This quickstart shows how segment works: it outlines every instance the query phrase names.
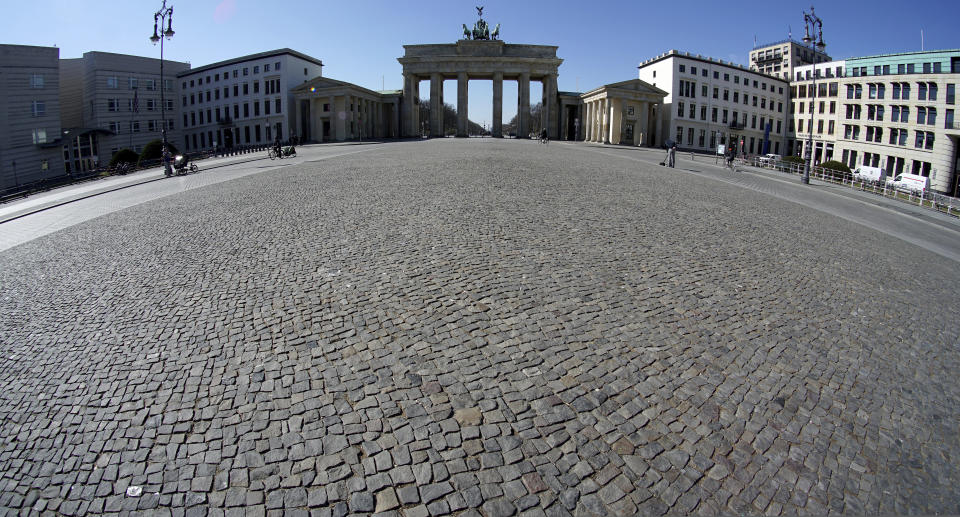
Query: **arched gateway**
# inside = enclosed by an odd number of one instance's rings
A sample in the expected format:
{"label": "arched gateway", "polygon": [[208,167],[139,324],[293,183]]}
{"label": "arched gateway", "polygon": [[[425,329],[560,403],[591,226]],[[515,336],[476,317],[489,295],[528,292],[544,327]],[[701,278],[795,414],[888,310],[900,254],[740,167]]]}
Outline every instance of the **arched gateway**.
{"label": "arched gateway", "polygon": [[[420,80],[430,80],[431,136],[443,136],[443,79],[454,79],[458,80],[457,113],[457,136],[467,137],[468,117],[468,80],[491,80],[493,84],[492,135],[502,137],[503,80],[514,80],[518,82],[518,119],[517,136],[526,137],[530,127],[529,117],[530,81],[540,81],[543,86],[544,123],[552,139],[558,136],[557,100],[557,83],[558,67],[564,61],[556,56],[557,46],[508,44],[496,39],[499,32],[499,25],[491,33],[481,17],[471,32],[464,24],[464,39],[451,44],[404,45],[405,55],[397,60],[403,65],[403,99],[416,99]],[[420,128],[419,114],[413,102],[402,102],[402,130],[405,136],[417,136]]]}

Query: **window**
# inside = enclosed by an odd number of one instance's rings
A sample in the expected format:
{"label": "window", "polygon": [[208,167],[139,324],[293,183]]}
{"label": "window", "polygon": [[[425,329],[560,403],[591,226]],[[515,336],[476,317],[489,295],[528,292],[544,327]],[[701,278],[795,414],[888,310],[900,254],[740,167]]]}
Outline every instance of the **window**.
{"label": "window", "polygon": [[928,100],[932,101],[936,101],[937,99],[938,87],[936,83],[927,83],[928,91]]}
{"label": "window", "polygon": [[907,74],[914,74],[915,72],[915,64],[911,63],[908,63],[907,66]]}
{"label": "window", "polygon": [[691,72],[689,72],[693,75],[696,75],[697,73],[697,68],[692,66],[691,67]]}
{"label": "window", "polygon": [[734,76],[734,82],[735,84],[739,84],[740,82],[740,76]]}
{"label": "window", "polygon": [[729,73],[724,73],[724,81],[730,82],[729,81]]}
{"label": "window", "polygon": [[677,126],[677,128],[676,139],[677,143],[682,143],[683,131],[683,127],[681,126]]}
{"label": "window", "polygon": [[45,129],[33,129],[32,134],[32,138],[33,144],[42,144],[47,142],[47,137]]}
{"label": "window", "polygon": [[877,85],[873,83],[868,84],[869,89],[869,93],[868,98],[871,99],[876,99],[877,97]]}
{"label": "window", "polygon": [[30,82],[30,87],[36,89],[40,89],[44,88],[44,75],[37,73],[31,75]]}
{"label": "window", "polygon": [[131,78],[128,78],[128,83],[129,89],[137,89],[138,87],[138,79],[133,77],[129,77]]}
{"label": "window", "polygon": [[117,77],[113,76],[109,77],[107,77],[106,84],[107,88],[114,89],[118,88],[118,86],[119,82]]}
{"label": "window", "polygon": [[[243,76],[248,76],[249,69],[247,68],[243,68]],[[249,138],[247,140],[249,143]]]}
{"label": "window", "polygon": [[930,125],[935,125],[936,123],[936,117],[937,113],[935,108],[932,107],[927,109],[927,124]]}
{"label": "window", "polygon": [[899,83],[892,83],[892,99],[900,100],[901,91],[901,87]]}
{"label": "window", "polygon": [[694,128],[688,128],[687,136],[688,135],[687,141],[688,145],[692,146],[694,142]]}
{"label": "window", "polygon": [[234,97],[239,96],[239,85],[235,85],[237,84],[233,85],[233,95]]}
{"label": "window", "polygon": [[855,85],[855,89],[854,96],[857,100],[862,98],[862,85],[857,84],[859,85]]}
{"label": "window", "polygon": [[244,118],[246,118],[250,117],[249,104],[250,103],[244,103]]}
{"label": "window", "polygon": [[188,126],[188,116],[185,112],[183,115],[183,126],[186,127]]}
{"label": "window", "polygon": [[924,146],[924,132],[922,131],[916,131],[915,140],[915,148],[921,148],[921,150]]}
{"label": "window", "polygon": [[735,91],[733,94],[733,101],[734,103],[738,103],[739,101],[739,92]]}
{"label": "window", "polygon": [[684,104],[682,101],[677,103],[678,107],[678,109],[677,113],[678,117],[683,117],[684,111]]}
{"label": "window", "polygon": [[264,115],[270,115],[270,105],[269,100],[265,100],[263,101],[264,111]]}
{"label": "window", "polygon": [[853,99],[854,97],[854,86],[852,85],[847,85],[847,89],[846,96],[847,99]]}
{"label": "window", "polygon": [[[706,110],[707,110],[706,106],[701,106],[700,111],[700,119],[705,121],[706,119]],[[278,103],[277,112],[279,112],[279,98],[277,101]]]}
{"label": "window", "polygon": [[885,85],[883,84],[879,84],[878,87],[877,98],[880,99],[884,99],[885,97]]}
{"label": "window", "polygon": [[829,113],[831,114],[835,114],[836,112],[836,101],[830,101],[830,106]]}
{"label": "window", "polygon": [[259,116],[260,114],[260,106],[259,102],[255,102],[253,103],[254,111],[254,116]]}
{"label": "window", "polygon": [[140,131],[140,125],[139,121],[133,121],[129,123],[130,131],[132,133],[139,133]]}
{"label": "window", "polygon": [[45,101],[31,101],[31,116],[35,117],[45,116]]}
{"label": "window", "polygon": [[917,99],[922,101],[927,99],[927,87],[926,83],[918,83],[918,95]]}
{"label": "window", "polygon": [[155,107],[155,100],[153,99],[147,99],[146,101],[146,105],[147,111],[154,111]]}
{"label": "window", "polygon": [[723,95],[723,99],[724,101],[728,101],[729,99],[729,90],[727,89],[725,89]]}
{"label": "window", "polygon": [[[832,135],[834,134],[835,126],[835,121],[831,120],[830,120],[828,124],[828,135]],[[779,126],[779,121],[778,124]]]}
{"label": "window", "polygon": [[708,89],[707,85],[703,84],[701,90],[701,96],[703,97],[707,97],[708,95]]}
{"label": "window", "polygon": [[714,71],[713,74],[713,78],[715,79],[719,79],[719,73],[718,71]]}
{"label": "window", "polygon": [[706,131],[703,129],[701,129],[699,134],[698,145],[700,148],[704,147],[705,141]]}
{"label": "window", "polygon": [[268,63],[263,65],[264,66],[263,70],[265,71],[263,72],[269,72],[271,68],[269,67],[272,66]]}
{"label": "window", "polygon": [[956,85],[952,83],[946,85],[946,103],[951,105],[955,104],[955,93]]}
{"label": "window", "polygon": [[259,65],[253,67],[253,74],[259,74],[260,70],[260,69]]}
{"label": "window", "polygon": [[933,63],[933,73],[941,73],[941,64],[940,62],[937,62]]}
{"label": "window", "polygon": [[715,107],[712,108],[711,118],[712,122],[717,122],[718,118],[718,109]]}
{"label": "window", "polygon": [[281,99],[277,98],[276,100],[275,98],[275,107],[274,111],[277,115],[281,113]]}
{"label": "window", "polygon": [[910,96],[910,84],[908,83],[903,83],[902,82],[901,87],[902,92],[901,97],[902,100],[909,100]]}
{"label": "window", "polygon": [[233,78],[237,78],[238,76],[238,70],[236,69],[235,68],[232,72],[232,76]]}
{"label": "window", "polygon": [[195,104],[195,98],[194,94],[191,93],[190,98],[190,104],[193,105]]}
{"label": "window", "polygon": [[725,124],[728,122],[728,111],[727,109],[723,109],[722,114],[722,123]]}
{"label": "window", "polygon": [[109,108],[107,108],[109,112],[114,112],[119,111],[119,99],[108,99],[107,101],[108,107]]}
{"label": "window", "polygon": [[899,138],[898,145],[903,146],[905,146],[907,141],[908,135],[908,131],[904,129],[900,129],[902,130],[899,130]]}
{"label": "window", "polygon": [[903,123],[907,123],[909,118],[909,107],[905,106],[901,106],[901,115],[900,122]]}
{"label": "window", "polygon": [[281,68],[281,61],[280,63],[279,61],[274,63],[274,69],[275,71],[279,71]]}
{"label": "window", "polygon": [[917,124],[926,124],[926,108],[922,107],[918,107],[917,110]]}
{"label": "window", "polygon": [[156,89],[156,80],[152,79],[145,79],[145,86],[146,90],[151,91],[155,91]]}
{"label": "window", "polygon": [[[684,73],[686,69],[686,67],[684,64],[680,64],[679,67],[679,72]],[[680,138],[677,139],[680,140]],[[682,136],[681,134],[680,136]]]}
{"label": "window", "polygon": [[248,95],[249,93],[248,83],[244,83],[243,86],[243,93],[244,95]]}
{"label": "window", "polygon": [[718,99],[719,97],[719,89],[716,87],[714,87],[713,90],[713,97],[714,99]]}
{"label": "window", "polygon": [[260,90],[259,85],[260,84],[259,81],[254,81],[253,84],[253,92],[254,94],[259,93]]}
{"label": "window", "polygon": [[695,119],[696,117],[696,105],[692,103],[691,104],[689,110],[689,118],[691,119]]}

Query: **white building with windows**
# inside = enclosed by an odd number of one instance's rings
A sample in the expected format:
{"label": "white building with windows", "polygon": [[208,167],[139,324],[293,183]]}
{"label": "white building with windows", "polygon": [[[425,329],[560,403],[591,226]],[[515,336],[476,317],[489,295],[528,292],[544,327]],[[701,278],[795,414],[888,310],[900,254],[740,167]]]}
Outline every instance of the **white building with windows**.
{"label": "white building with windows", "polygon": [[681,149],[715,153],[718,145],[736,144],[738,153],[748,154],[785,153],[786,146],[789,94],[788,82],[783,79],[752,71],[740,65],[673,50],[644,62],[639,67],[639,79],[667,92],[660,129],[667,139],[675,141]]}
{"label": "white building with windows", "polygon": [[[81,172],[94,168],[98,162],[104,166],[117,151],[126,147],[139,153],[148,142],[161,139],[162,120],[166,119],[169,140],[173,141],[178,135],[175,104],[179,92],[175,78],[178,73],[190,68],[189,63],[164,60],[164,90],[161,94],[160,59],[95,51],[84,53],[81,58],[60,60],[60,94],[62,101],[62,122],[64,129],[64,164],[67,173]],[[166,104],[166,110],[161,110],[161,96]]]}
{"label": "white building with windows", "polygon": [[63,171],[62,160],[59,148],[61,123],[59,93],[58,48],[17,45],[0,45],[0,112],[4,121],[0,124],[0,191],[17,188],[21,185],[61,175]]}
{"label": "white building with windows", "polygon": [[294,88],[312,79],[322,76],[322,64],[320,60],[287,48],[239,57],[181,72],[177,78],[179,93],[177,100],[182,130],[180,139],[176,143],[183,152],[219,148],[230,148],[271,143],[278,137],[287,141],[296,131]]}
{"label": "white building with windows", "polygon": [[798,68],[791,86],[794,104],[791,110],[796,123],[791,152],[802,156],[808,138],[811,104],[816,106],[813,155],[815,162],[836,159],[853,168],[863,165],[882,167],[890,174],[911,173],[930,177],[932,190],[958,195],[960,124],[956,123],[957,87],[960,82],[960,50],[941,50],[892,54],[855,58],[818,65],[817,98],[812,97],[812,66]]}

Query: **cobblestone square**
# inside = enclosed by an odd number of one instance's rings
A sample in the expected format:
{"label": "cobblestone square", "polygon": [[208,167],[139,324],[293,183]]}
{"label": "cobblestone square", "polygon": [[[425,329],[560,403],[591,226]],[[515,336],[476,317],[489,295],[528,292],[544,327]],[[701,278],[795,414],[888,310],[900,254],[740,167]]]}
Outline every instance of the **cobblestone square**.
{"label": "cobblestone square", "polygon": [[654,164],[662,155],[628,149],[593,152],[589,146],[487,139],[439,140],[373,145],[367,151],[260,172],[131,206],[0,252],[0,513],[211,515],[559,515],[959,513],[958,263],[882,232],[760,192]]}

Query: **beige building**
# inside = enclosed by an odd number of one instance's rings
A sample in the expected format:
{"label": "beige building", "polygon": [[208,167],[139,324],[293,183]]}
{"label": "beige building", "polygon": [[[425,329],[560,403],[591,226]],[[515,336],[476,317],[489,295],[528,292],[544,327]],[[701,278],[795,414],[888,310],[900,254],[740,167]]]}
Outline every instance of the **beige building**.
{"label": "beige building", "polygon": [[[162,121],[166,120],[169,141],[174,141],[178,135],[175,101],[178,96],[176,74],[190,68],[189,63],[164,60],[163,95],[161,93],[160,60],[156,58],[101,52],[85,52],[81,58],[60,60],[60,92],[64,138],[65,169],[67,173],[83,172],[93,168],[99,163],[104,166],[118,150],[128,148],[139,153],[148,142],[161,139]],[[166,104],[165,110],[161,105],[161,96]]]}
{"label": "beige building", "polygon": [[740,65],[673,50],[643,62],[639,67],[639,79],[666,92],[663,114],[656,132],[677,143],[681,149],[715,153],[718,145],[737,145],[737,152],[746,154],[785,153],[786,146],[789,94],[789,87],[786,80],[751,71]]}
{"label": "beige building", "polygon": [[0,45],[0,111],[4,120],[0,125],[0,191],[16,190],[22,185],[63,175],[63,161],[60,149],[61,122],[59,93],[58,48],[17,45]]}
{"label": "beige building", "polygon": [[790,80],[794,75],[795,68],[804,65],[831,61],[830,57],[823,51],[811,49],[809,45],[790,39],[780,41],[756,47],[750,52],[750,70],[778,77],[782,79]]}
{"label": "beige building", "polygon": [[227,148],[272,143],[276,137],[286,141],[293,135],[297,119],[294,108],[295,104],[293,89],[312,79],[322,76],[322,61],[288,48],[284,48],[240,57],[183,71],[177,75],[178,95],[176,100],[180,116],[181,138],[174,143],[184,152],[218,148]]}
{"label": "beige building", "polygon": [[863,165],[882,167],[890,174],[911,173],[929,177],[932,190],[957,195],[958,189],[960,126],[956,121],[956,90],[960,80],[960,50],[903,53],[847,59],[818,66],[817,99],[812,99],[812,66],[798,69],[791,87],[794,94],[793,116],[796,121],[791,150],[801,156],[809,134],[811,103],[816,112],[813,153],[815,162],[833,159],[841,161],[852,168]]}
{"label": "beige building", "polygon": [[295,123],[295,132],[302,137],[303,141],[318,142],[341,141],[364,138],[394,138],[400,135],[400,91],[372,91],[353,84],[322,77],[318,77],[294,88],[291,92],[295,100],[297,115]]}
{"label": "beige building", "polygon": [[637,79],[605,85],[580,95],[584,123],[584,140],[593,142],[641,146],[659,146],[663,141],[662,134],[658,134],[658,128],[662,128],[663,103],[667,92]]}

